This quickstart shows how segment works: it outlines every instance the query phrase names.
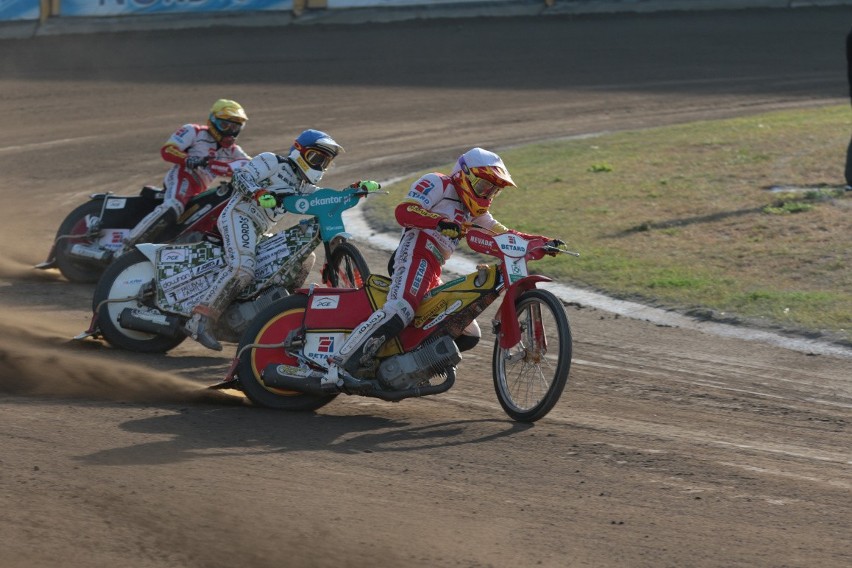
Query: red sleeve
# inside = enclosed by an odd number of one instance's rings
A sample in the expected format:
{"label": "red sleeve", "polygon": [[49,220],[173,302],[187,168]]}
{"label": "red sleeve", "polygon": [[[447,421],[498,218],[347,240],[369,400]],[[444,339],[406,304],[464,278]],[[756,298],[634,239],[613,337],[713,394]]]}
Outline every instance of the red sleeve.
{"label": "red sleeve", "polygon": [[409,228],[435,229],[440,221],[444,219],[442,215],[428,211],[416,203],[408,201],[404,201],[395,208],[395,216],[397,221],[401,226]]}
{"label": "red sleeve", "polygon": [[177,146],[170,142],[168,142],[161,147],[161,156],[165,161],[182,166],[184,165],[187,157],[187,153],[180,150]]}

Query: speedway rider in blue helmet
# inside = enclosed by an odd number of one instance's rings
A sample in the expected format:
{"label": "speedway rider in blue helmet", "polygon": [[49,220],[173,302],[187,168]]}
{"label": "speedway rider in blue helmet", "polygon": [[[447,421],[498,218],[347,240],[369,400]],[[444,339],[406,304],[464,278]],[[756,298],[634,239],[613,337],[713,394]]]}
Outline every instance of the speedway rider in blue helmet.
{"label": "speedway rider in blue helmet", "polygon": [[[258,238],[272,227],[286,212],[267,188],[273,187],[278,195],[293,193],[313,193],[326,170],[343,148],[325,132],[309,129],[301,133],[295,140],[287,157],[268,152],[259,154],[233,174],[232,181],[236,191],[218,219],[217,225],[221,233],[226,263],[201,301],[193,310],[193,314],[184,329],[188,335],[206,347],[217,351],[222,349],[213,332],[216,321],[224,310],[242,290],[253,281],[255,268],[255,255]],[[312,253],[303,265],[300,285],[308,275],[317,257]]]}

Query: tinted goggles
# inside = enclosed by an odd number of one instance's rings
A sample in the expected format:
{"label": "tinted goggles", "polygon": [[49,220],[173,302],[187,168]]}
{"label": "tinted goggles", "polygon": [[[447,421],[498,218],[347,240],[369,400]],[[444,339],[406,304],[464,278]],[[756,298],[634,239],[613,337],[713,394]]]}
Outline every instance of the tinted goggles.
{"label": "tinted goggles", "polygon": [[503,188],[487,180],[473,176],[470,176],[471,186],[475,195],[481,198],[493,199],[501,190]]}
{"label": "tinted goggles", "polygon": [[313,168],[319,170],[324,170],[328,168],[333,158],[330,154],[314,148],[308,148],[303,152],[303,157],[308,164]]}
{"label": "tinted goggles", "polygon": [[218,131],[224,134],[229,134],[235,136],[241,131],[242,125],[241,123],[218,118],[214,118],[213,121],[214,126],[216,127]]}

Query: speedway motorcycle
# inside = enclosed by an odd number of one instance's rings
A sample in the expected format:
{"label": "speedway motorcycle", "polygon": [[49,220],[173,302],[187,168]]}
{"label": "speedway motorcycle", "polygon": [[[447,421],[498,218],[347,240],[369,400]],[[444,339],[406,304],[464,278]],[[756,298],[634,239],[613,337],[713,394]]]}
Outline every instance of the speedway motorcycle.
{"label": "speedway motorcycle", "polygon": [[[137,244],[134,250],[123,255],[106,270],[96,286],[92,306],[94,315],[89,329],[74,338],[102,337],[113,346],[139,352],[166,352],[186,340],[183,326],[225,262],[221,245],[203,241],[189,244]],[[263,235],[257,245],[255,278],[226,309],[217,322],[215,333],[220,339],[237,342],[241,334],[260,311],[287,295],[306,278],[315,260],[314,250],[323,243],[326,261],[321,273],[323,285],[356,288],[363,284],[371,272],[358,247],[347,241],[352,237],[345,229],[341,213],[357,204],[361,198],[377,193],[380,186],[352,187],[341,190],[323,188],[309,194],[275,195],[275,187],[265,188],[276,197],[277,203],[289,212],[307,216],[291,227],[274,234]]]}
{"label": "speedway motorcycle", "polygon": [[463,358],[453,340],[499,296],[504,295],[492,327],[496,337],[492,357],[493,386],[501,406],[512,419],[529,423],[544,417],[557,402],[567,382],[572,354],[571,328],[561,302],[549,291],[536,288],[537,283],[552,281],[544,276],[529,274],[527,262],[562,253],[579,255],[541,239],[528,240],[510,232],[496,235],[477,227],[465,234],[470,249],[499,259],[497,266],[479,265],[474,273],[446,283],[427,292],[410,325],[381,348],[370,364],[350,375],[341,371],[336,381],[323,380],[328,363],[351,332],[385,302],[391,279],[375,274],[368,278],[365,286],[357,289],[304,288],[261,311],[244,332],[226,379],[210,388],[239,388],[257,405],[290,410],[314,410],[327,404],[341,393],[394,401],[446,392],[455,382],[456,368]]}
{"label": "speedway motorcycle", "polygon": [[[34,266],[38,269],[58,268],[61,274],[70,281],[80,283],[96,283],[110,262],[117,258],[123,247],[123,241],[134,227],[164,200],[165,190],[154,186],[144,186],[138,195],[122,196],[110,192],[91,195],[87,201],[70,212],[61,223],[46,261]],[[205,236],[218,235],[216,224],[219,214],[231,197],[233,190],[229,181],[225,181],[192,198],[176,224],[166,229],[159,240],[163,242],[194,242]],[[244,164],[248,160],[239,160],[231,162],[211,161],[209,165],[224,176],[230,177],[232,170]]]}

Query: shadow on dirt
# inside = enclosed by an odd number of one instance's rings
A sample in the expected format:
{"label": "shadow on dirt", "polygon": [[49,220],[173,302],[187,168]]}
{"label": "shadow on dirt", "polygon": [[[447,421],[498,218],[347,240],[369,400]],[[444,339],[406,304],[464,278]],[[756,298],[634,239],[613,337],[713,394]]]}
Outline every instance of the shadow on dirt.
{"label": "shadow on dirt", "polygon": [[338,415],[307,413],[291,413],[250,407],[209,409],[193,407],[180,409],[178,413],[125,422],[122,427],[126,431],[172,436],[166,440],[106,450],[79,457],[80,461],[93,465],[164,464],[231,455],[279,454],[317,450],[348,454],[420,451],[488,442],[529,430],[533,426],[505,420],[491,419],[463,420],[410,427],[405,421],[370,415]]}

